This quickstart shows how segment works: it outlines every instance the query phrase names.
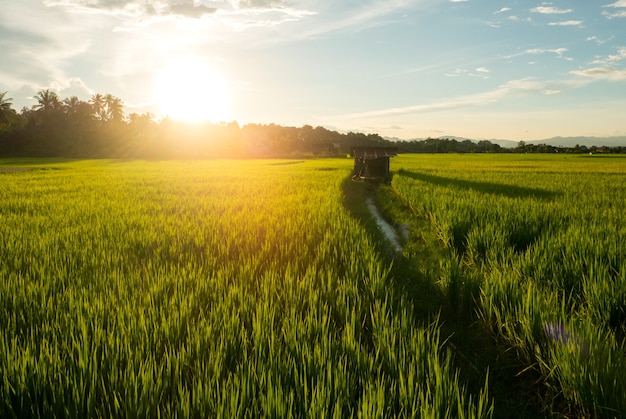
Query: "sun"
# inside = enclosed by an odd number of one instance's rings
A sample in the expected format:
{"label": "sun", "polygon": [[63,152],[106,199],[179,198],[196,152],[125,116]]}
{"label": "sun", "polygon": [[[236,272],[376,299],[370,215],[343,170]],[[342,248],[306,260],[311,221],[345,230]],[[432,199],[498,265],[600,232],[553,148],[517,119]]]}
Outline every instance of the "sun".
{"label": "sun", "polygon": [[220,122],[230,120],[230,95],[227,81],[211,66],[199,59],[191,57],[178,60],[166,66],[159,71],[155,80],[154,93],[159,114],[178,120],[193,122],[205,121]]}

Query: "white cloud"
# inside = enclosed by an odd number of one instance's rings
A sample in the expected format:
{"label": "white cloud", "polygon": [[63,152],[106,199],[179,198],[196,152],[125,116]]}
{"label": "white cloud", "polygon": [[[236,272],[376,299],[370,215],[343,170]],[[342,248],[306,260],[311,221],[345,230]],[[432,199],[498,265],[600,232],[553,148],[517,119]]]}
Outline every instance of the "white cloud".
{"label": "white cloud", "polygon": [[193,0],[163,0],[150,2],[143,0],[44,0],[44,4],[49,7],[63,7],[82,14],[103,14],[115,16],[123,22],[121,27],[115,29],[121,31],[138,30],[150,25],[160,23],[174,19],[194,20],[215,19],[219,16],[220,21],[227,26],[240,30],[250,27],[267,26],[273,26],[289,21],[297,20],[316,13],[306,10],[301,10],[290,7],[285,0],[226,0],[210,2],[211,7]]}
{"label": "white cloud", "polygon": [[286,0],[231,0],[211,1],[212,7],[207,6],[198,1],[190,0],[158,0],[154,1],[138,0],[44,0],[45,6],[55,6],[76,7],[109,12],[135,13],[150,14],[182,14],[189,17],[197,17],[206,13],[212,13],[219,9],[260,9],[289,8]]}
{"label": "white cloud", "polygon": [[603,11],[603,15],[604,15],[610,19],[615,18],[617,18],[626,17],[626,10],[622,11],[619,11],[614,13],[604,12]]}
{"label": "white cloud", "polygon": [[342,120],[351,119],[362,119],[384,117],[390,116],[444,111],[469,107],[482,106],[501,101],[513,97],[517,97],[535,93],[544,94],[551,94],[560,93],[561,88],[578,86],[582,83],[574,81],[553,82],[547,81],[539,81],[528,78],[513,80],[501,85],[496,89],[476,94],[444,99],[438,102],[426,104],[384,109],[374,111],[342,115],[335,117]]}
{"label": "white cloud", "polygon": [[267,9],[241,9],[229,11],[220,11],[216,13],[216,17],[222,24],[235,30],[240,31],[251,28],[264,27],[274,27],[289,22],[298,21],[306,17],[315,15],[318,13],[307,10],[303,10],[279,8],[271,8]]}
{"label": "white cloud", "polygon": [[620,47],[617,54],[608,56],[607,61],[612,62],[620,61],[624,59],[626,59],[626,47]]}
{"label": "white cloud", "polygon": [[595,67],[584,70],[580,70],[572,71],[569,73],[580,76],[594,79],[599,80],[606,80],[613,81],[626,80],[626,70],[621,70],[613,68],[605,67]]}
{"label": "white cloud", "polygon": [[612,54],[605,58],[599,58],[591,62],[593,64],[607,65],[618,62],[622,60],[626,59],[626,47],[620,47],[617,52],[616,54]]}
{"label": "white cloud", "polygon": [[[338,17],[324,22],[307,31],[307,30],[292,34],[294,38],[301,39],[314,38],[325,34],[339,31],[351,28],[355,28],[359,29],[367,27],[386,25],[392,23],[391,19],[386,21],[383,18],[415,4],[414,0],[375,0],[369,3],[364,3],[363,7],[357,10],[349,10],[349,13],[342,12]],[[325,14],[331,14],[331,11]]]}
{"label": "white cloud", "polygon": [[1,83],[12,90],[17,90],[24,86],[31,86],[36,89],[47,84],[52,80],[59,80],[66,77],[63,70],[68,61],[88,51],[92,44],[92,40],[88,37],[82,35],[85,28],[94,23],[88,19],[78,19],[74,16],[68,16],[60,11],[37,7],[34,1],[7,2],[2,5],[3,12],[16,18],[3,21],[0,25],[0,48],[3,52],[0,64]]}
{"label": "white cloud", "polygon": [[549,26],[578,26],[582,25],[583,21],[577,20],[567,20],[569,21],[553,22],[548,23]]}
{"label": "white cloud", "polygon": [[[626,17],[626,10],[619,10],[615,12],[603,12],[603,16],[604,15],[609,18],[609,19],[614,18]],[[626,8],[626,0],[619,0],[614,3],[602,6],[605,8],[616,8],[614,9]]]}
{"label": "white cloud", "polygon": [[512,9],[508,7],[504,7],[502,8],[497,11],[493,12],[493,14],[498,14],[507,12],[511,10]]}
{"label": "white cloud", "polygon": [[218,10],[215,8],[211,8],[203,5],[185,4],[172,4],[164,11],[167,13],[178,16],[190,18],[200,18],[206,15],[215,13]]}
{"label": "white cloud", "polygon": [[534,13],[547,14],[563,14],[572,12],[572,9],[560,9],[550,6],[540,6],[530,9],[530,11]]}
{"label": "white cloud", "polygon": [[73,77],[68,79],[62,80],[58,80],[51,82],[49,87],[58,93],[60,97],[67,97],[76,96],[84,100],[90,97],[94,93],[93,90],[89,89],[86,85],[81,79],[76,77]]}
{"label": "white cloud", "polygon": [[473,70],[474,71],[460,68],[456,69],[452,72],[444,74],[445,76],[450,77],[457,77],[462,76],[477,77],[485,79],[489,79],[488,73],[491,71],[485,67],[480,67]]}
{"label": "white cloud", "polygon": [[567,48],[546,49],[538,48],[534,48],[532,49],[528,49],[522,52],[510,55],[503,57],[508,59],[524,55],[539,55],[549,53],[556,54],[558,58],[562,58],[567,60],[571,59],[563,55],[570,50]]}
{"label": "white cloud", "polygon": [[626,8],[626,0],[619,0],[614,3],[608,5],[602,6],[605,7],[612,7],[619,8],[621,7]]}
{"label": "white cloud", "polygon": [[448,73],[446,73],[445,76],[450,77],[457,77],[464,74],[468,73],[468,71],[464,69],[460,69],[458,68],[453,71],[454,72]]}
{"label": "white cloud", "polygon": [[533,20],[529,17],[523,18],[513,15],[507,17],[507,20],[518,22],[524,21],[526,22],[530,22]]}
{"label": "white cloud", "polygon": [[616,37],[612,36],[604,40],[600,39],[596,36],[591,36],[586,39],[588,41],[593,41],[597,43],[599,45],[601,45],[615,38]]}

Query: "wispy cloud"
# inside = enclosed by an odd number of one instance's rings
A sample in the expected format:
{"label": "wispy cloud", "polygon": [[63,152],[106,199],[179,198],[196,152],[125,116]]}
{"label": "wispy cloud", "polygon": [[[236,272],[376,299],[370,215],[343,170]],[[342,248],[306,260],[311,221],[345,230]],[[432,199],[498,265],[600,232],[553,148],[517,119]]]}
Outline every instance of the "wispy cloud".
{"label": "wispy cloud", "polygon": [[622,9],[626,9],[626,0],[619,0],[614,3],[602,6],[605,8],[609,8],[618,9],[617,11],[611,12],[607,11],[603,12],[603,16],[604,15],[610,19],[615,18],[626,17],[626,10],[620,10]]}
{"label": "wispy cloud", "polygon": [[497,11],[493,12],[494,16],[496,14],[504,13],[507,12],[511,10],[512,9],[508,7],[504,7],[502,8]]}
{"label": "wispy cloud", "polygon": [[[360,28],[384,25],[392,23],[392,21],[381,19],[415,4],[414,0],[375,0],[368,2],[364,2],[362,7],[357,10],[351,10],[348,14],[344,13],[333,19],[329,19],[322,22],[314,28],[300,32],[293,35],[300,39],[313,38],[326,34],[340,31],[352,28]],[[327,15],[332,12],[326,12]]]}
{"label": "wispy cloud", "polygon": [[626,70],[615,68],[616,64],[626,59],[626,47],[623,46],[618,48],[615,54],[610,54],[605,57],[597,58],[590,63],[595,65],[595,67],[579,70],[572,71],[571,74],[597,80],[607,80],[611,81],[626,80]]}
{"label": "wispy cloud", "polygon": [[490,104],[504,100],[508,98],[523,96],[530,94],[545,94],[547,95],[559,93],[563,87],[574,87],[581,84],[573,81],[557,82],[543,81],[539,81],[527,78],[509,81],[493,90],[481,93],[450,98],[433,103],[384,109],[374,111],[341,115],[336,117],[336,119],[348,120],[349,119],[362,119],[384,117],[399,115],[423,113],[436,112],[469,107],[482,106]]}
{"label": "wispy cloud", "polygon": [[557,55],[558,58],[562,58],[568,61],[572,59],[565,56],[565,54],[570,50],[567,48],[545,49],[539,48],[534,48],[532,49],[528,49],[522,52],[505,56],[503,57],[508,59],[520,56],[527,55],[539,55],[548,53]]}
{"label": "wispy cloud", "polygon": [[178,16],[186,17],[191,18],[200,18],[206,15],[215,13],[218,9],[209,7],[203,5],[185,4],[171,4],[166,10],[166,12]]}
{"label": "wispy cloud", "polygon": [[602,6],[605,7],[622,7],[626,8],[626,0],[619,0],[614,3],[608,5]]}
{"label": "wispy cloud", "polygon": [[621,47],[618,49],[618,53],[614,55],[609,55],[608,60],[611,62],[622,61],[620,60],[626,59],[626,47]]}
{"label": "wispy cloud", "polygon": [[616,54],[611,54],[604,58],[599,58],[592,61],[592,64],[609,65],[623,60],[626,59],[626,47],[619,47]]}
{"label": "wispy cloud", "polygon": [[581,26],[583,22],[584,21],[576,20],[566,20],[568,21],[552,22],[548,23],[549,26]]}
{"label": "wispy cloud", "polygon": [[458,77],[463,76],[476,77],[486,79],[488,79],[490,71],[487,67],[480,67],[470,70],[466,69],[458,68],[451,72],[443,74],[448,77]]}
{"label": "wispy cloud", "polygon": [[69,97],[73,96],[82,97],[89,97],[94,93],[93,90],[89,89],[81,79],[76,77],[72,77],[64,80],[58,80],[52,81],[48,87],[55,91],[62,97]]}
{"label": "wispy cloud", "polygon": [[601,45],[615,38],[616,37],[612,36],[604,40],[601,39],[596,36],[591,36],[586,39],[588,41],[593,41],[597,43],[599,45]]}
{"label": "wispy cloud", "polygon": [[573,9],[559,9],[555,7],[549,6],[540,6],[530,9],[530,11],[534,13],[547,14],[562,14],[571,13]]}
{"label": "wispy cloud", "polygon": [[445,73],[445,76],[450,77],[458,77],[460,76],[468,73],[468,70],[460,69],[458,68],[453,71],[448,73]]}
{"label": "wispy cloud", "polygon": [[[173,19],[188,19],[198,20],[220,15],[220,19],[229,26],[236,26],[238,30],[253,26],[271,26],[288,21],[296,20],[315,13],[307,10],[299,10],[289,6],[285,0],[224,0],[220,2],[211,2],[212,6],[207,6],[192,0],[164,0],[149,2],[142,0],[44,0],[44,4],[49,7],[64,7],[79,13],[96,13],[112,15],[121,20],[124,26],[117,29],[126,30],[140,29],[145,26]],[[232,24],[228,25],[228,18],[232,19]],[[240,24],[245,19],[246,25]]]}
{"label": "wispy cloud", "polygon": [[242,31],[248,29],[258,27],[274,27],[288,22],[299,21],[306,17],[317,15],[316,11],[280,8],[269,8],[267,9],[241,9],[226,11],[217,11],[216,18],[226,26],[238,31]]}
{"label": "wispy cloud", "polygon": [[89,50],[92,41],[87,37],[80,35],[85,26],[89,23],[57,11],[50,11],[33,8],[33,4],[26,1],[10,2],[3,6],[3,11],[10,15],[19,16],[19,19],[9,19],[0,23],[0,48],[3,52],[2,62],[0,66],[2,73],[0,77],[1,83],[13,89],[18,89],[22,86],[30,86],[35,89],[40,88],[51,81],[68,79],[62,69],[65,62]]}
{"label": "wispy cloud", "polygon": [[614,13],[604,12],[603,15],[604,15],[610,19],[615,18],[626,18],[626,10],[619,10],[621,11],[613,12]]}
{"label": "wispy cloud", "polygon": [[200,2],[192,0],[160,0],[156,1],[134,0],[44,0],[43,3],[47,6],[66,6],[82,7],[96,10],[107,11],[119,11],[148,14],[166,14],[171,12],[194,16],[205,13],[212,13],[218,9],[257,9],[280,8],[289,8],[287,0],[224,0],[215,2],[211,2],[214,7],[210,7],[205,5]]}
{"label": "wispy cloud", "polygon": [[519,18],[521,17],[514,15],[510,15],[512,16],[508,16],[507,19],[508,20],[516,22],[530,22],[533,20],[529,17],[523,18]]}
{"label": "wispy cloud", "polygon": [[605,67],[595,67],[590,69],[572,71],[571,74],[598,80],[607,80],[611,81],[626,80],[626,70],[621,70],[613,68]]}

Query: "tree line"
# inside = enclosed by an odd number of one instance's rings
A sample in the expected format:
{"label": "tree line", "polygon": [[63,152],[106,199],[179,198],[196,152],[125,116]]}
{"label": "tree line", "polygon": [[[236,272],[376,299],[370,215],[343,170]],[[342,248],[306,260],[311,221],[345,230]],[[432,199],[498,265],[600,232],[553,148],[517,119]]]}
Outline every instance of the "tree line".
{"label": "tree line", "polygon": [[165,118],[159,121],[150,113],[131,113],[125,116],[123,100],[111,95],[94,94],[87,102],[74,97],[62,99],[53,90],[39,91],[35,97],[37,104],[18,112],[12,108],[12,99],[0,91],[0,155],[17,157],[124,158],[158,158],[221,157],[243,158],[248,157],[280,157],[346,155],[355,146],[389,144],[377,134],[341,133],[317,126],[289,127],[272,124],[248,124],[242,127],[236,122],[224,123],[186,123]]}
{"label": "tree line", "polygon": [[607,152],[626,152],[618,148],[588,149],[582,145],[571,149],[521,143],[515,148],[507,149],[485,140],[477,142],[443,138],[408,141],[389,141],[377,134],[341,133],[318,126],[287,127],[274,124],[248,124],[241,127],[237,122],[223,123],[204,122],[191,124],[165,118],[159,121],[150,113],[125,113],[123,100],[110,94],[94,94],[87,102],[73,96],[62,100],[55,91],[47,89],[38,92],[34,98],[38,102],[30,108],[25,107],[18,113],[12,106],[12,99],[7,96],[7,92],[0,92],[0,155],[8,157],[125,158],[165,158],[226,157],[233,158],[335,156],[346,155],[356,146],[395,146],[400,153],[437,153],[568,152],[585,153],[598,151]]}
{"label": "tree line", "polygon": [[555,146],[544,144],[528,144],[521,140],[516,147],[511,151],[519,153],[562,153],[585,154],[594,154],[598,153],[603,154],[626,154],[626,146],[615,146],[611,147],[605,146],[589,146],[577,144],[573,147]]}

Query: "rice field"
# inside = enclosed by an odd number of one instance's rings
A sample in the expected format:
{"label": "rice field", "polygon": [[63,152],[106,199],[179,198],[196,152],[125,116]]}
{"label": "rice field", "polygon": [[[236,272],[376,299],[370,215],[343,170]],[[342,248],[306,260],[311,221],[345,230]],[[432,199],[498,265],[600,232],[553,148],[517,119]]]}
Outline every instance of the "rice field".
{"label": "rice field", "polygon": [[450,259],[445,265],[439,284],[450,300],[460,307],[469,308],[468,314],[487,328],[501,350],[512,355],[524,371],[533,370],[546,414],[603,417],[622,417],[626,415],[626,256],[626,157],[535,155],[414,155],[400,157],[393,163],[397,169],[391,187],[411,209],[415,216],[428,221],[450,252]]}
{"label": "rice field", "polygon": [[[453,353],[443,342],[437,318],[418,318],[412,299],[403,297],[394,284],[393,267],[361,220],[346,208],[344,184],[353,165],[349,158],[305,161],[271,160],[231,161],[84,161],[0,160],[0,417],[454,417],[492,417],[496,401],[489,396],[488,373],[479,387],[466,385],[453,364]],[[606,324],[601,305],[603,290],[581,284],[579,295],[591,298],[595,312],[584,310],[582,296],[573,307],[565,302],[562,308],[595,325]],[[501,286],[485,284],[483,317],[496,325],[505,307],[496,304],[506,286],[513,288],[514,275],[502,269]],[[398,174],[398,188],[408,195],[421,191],[420,180]],[[610,277],[623,280],[623,261],[616,246],[605,251],[620,273]],[[424,206],[437,226],[452,226],[452,221],[437,213],[433,202]],[[596,345],[614,336],[607,325],[587,353],[596,355]],[[553,379],[565,386],[576,384],[575,378],[555,370]],[[526,310],[524,299],[512,302],[512,309]],[[565,358],[574,356],[555,348],[551,356]],[[526,293],[539,300],[539,284]],[[517,263],[529,272],[533,258]],[[594,264],[593,277],[607,273]],[[483,258],[505,258],[494,250]],[[566,241],[556,238],[563,251],[570,249]],[[606,355],[618,356],[616,345]],[[401,160],[407,167],[419,161]]]}
{"label": "rice field", "polygon": [[[580,416],[623,417],[626,411],[626,265],[625,250],[626,156],[493,155],[403,155],[392,160],[392,185],[373,188],[350,182],[351,159],[289,160],[115,161],[0,160],[0,417],[503,417],[539,412],[546,417]],[[367,195],[374,196],[388,222],[401,215],[411,230],[400,255],[387,250],[365,208]],[[517,381],[525,381],[534,394],[515,394]],[[483,329],[489,340],[472,333]]]}

